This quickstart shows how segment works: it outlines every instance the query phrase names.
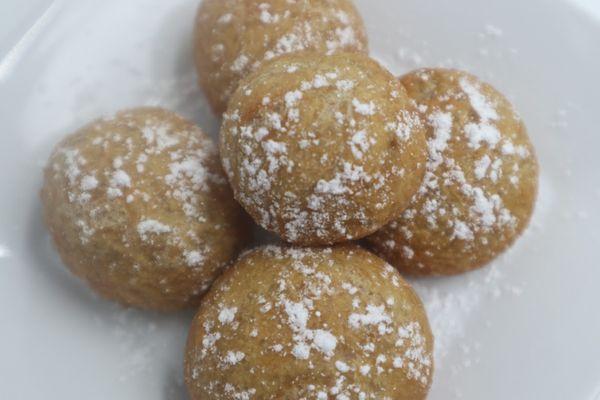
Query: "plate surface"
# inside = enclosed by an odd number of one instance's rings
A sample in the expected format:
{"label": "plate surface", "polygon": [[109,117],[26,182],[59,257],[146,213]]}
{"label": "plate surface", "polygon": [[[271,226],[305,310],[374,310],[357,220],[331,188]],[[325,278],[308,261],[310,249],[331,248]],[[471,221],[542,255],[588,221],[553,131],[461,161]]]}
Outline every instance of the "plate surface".
{"label": "plate surface", "polygon": [[[430,399],[518,400],[523,399],[600,399],[600,251],[600,111],[600,14],[593,0],[577,0],[583,7],[565,1],[393,0],[356,0],[368,24],[373,55],[398,74],[420,66],[448,66],[468,69],[494,84],[512,99],[527,123],[542,166],[540,197],[532,227],[513,249],[488,268],[459,278],[414,281],[425,301],[437,338],[437,369]],[[186,398],[182,380],[182,350],[192,312],[166,316],[120,308],[96,297],[62,268],[41,222],[38,194],[43,166],[55,141],[92,118],[126,107],[157,104],[179,111],[215,136],[219,127],[196,86],[191,51],[191,31],[197,0],[3,1],[0,9],[0,314],[3,322],[0,332],[0,399],[115,399],[173,400]]]}

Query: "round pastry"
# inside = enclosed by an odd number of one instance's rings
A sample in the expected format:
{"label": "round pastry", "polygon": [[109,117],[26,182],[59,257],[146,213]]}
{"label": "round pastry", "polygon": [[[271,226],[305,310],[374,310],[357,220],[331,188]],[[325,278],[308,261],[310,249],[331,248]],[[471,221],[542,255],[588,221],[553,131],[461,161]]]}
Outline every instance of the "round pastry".
{"label": "round pastry", "polygon": [[433,341],[428,321],[420,299],[394,268],[372,254],[356,246],[320,249],[268,247],[255,250],[243,256],[217,280],[205,297],[191,327],[186,348],[185,379],[192,400],[217,399],[380,399],[413,400],[425,399],[431,382],[433,367],[432,353]]}
{"label": "round pastry", "polygon": [[483,266],[509,247],[527,226],[534,209],[538,183],[538,164],[523,122],[507,99],[494,88],[465,72],[441,69],[426,69],[410,73],[401,79],[409,94],[417,104],[428,127],[428,139],[429,157],[424,182],[409,208],[399,218],[368,239],[375,251],[405,273],[416,275],[448,275],[462,273]]}
{"label": "round pastry", "polygon": [[324,245],[360,238],[374,232],[395,218],[407,206],[422,181],[426,159],[425,130],[402,85],[386,70],[367,56],[357,53],[337,53],[329,55],[305,52],[282,56],[264,66],[244,80],[232,98],[221,129],[221,157],[237,199],[261,226],[278,234],[289,242],[302,245]]}
{"label": "round pastry", "polygon": [[261,62],[272,59],[280,55],[303,50],[308,50],[329,53],[339,50],[348,51],[367,52],[367,38],[362,19],[351,0],[204,0],[201,4],[197,15],[195,31],[195,59],[200,82],[214,111],[219,114],[225,111],[229,99],[238,86],[241,79],[256,69]]}
{"label": "round pastry", "polygon": [[198,127],[171,112],[157,108],[140,108],[119,113],[113,118],[96,120],[65,139],[54,149],[45,172],[45,181],[41,194],[46,222],[59,253],[67,267],[103,296],[126,305],[159,310],[170,310],[196,305],[199,299],[222,269],[237,255],[248,236],[241,209],[234,200],[219,162],[216,147]]}

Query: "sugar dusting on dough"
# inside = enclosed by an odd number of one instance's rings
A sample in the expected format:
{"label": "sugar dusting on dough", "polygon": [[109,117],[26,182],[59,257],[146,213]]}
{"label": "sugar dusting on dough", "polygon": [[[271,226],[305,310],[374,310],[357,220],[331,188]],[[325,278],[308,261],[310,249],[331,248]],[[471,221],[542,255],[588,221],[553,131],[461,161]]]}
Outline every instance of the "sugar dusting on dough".
{"label": "sugar dusting on dough", "polygon": [[[286,0],[268,1],[257,4],[255,8],[245,8],[241,10],[240,2],[233,0],[218,0],[219,6],[202,8],[198,17],[202,26],[211,26],[210,38],[202,37],[212,43],[212,53],[207,56],[213,63],[206,72],[208,82],[223,82],[224,88],[219,95],[221,101],[225,103],[238,86],[240,79],[256,69],[262,62],[289,53],[307,50],[313,50],[331,54],[338,51],[365,51],[367,46],[362,31],[362,22],[358,14],[344,11],[346,1],[330,1],[311,4],[309,13],[304,2]],[[251,35],[259,31],[264,39],[259,42],[252,42],[250,46],[243,43],[235,42],[239,47],[237,55],[228,60],[224,59],[223,55],[234,51],[226,46],[228,41],[223,39],[235,29],[237,35]]]}
{"label": "sugar dusting on dough", "polygon": [[[457,90],[453,89],[440,99],[440,106],[434,109],[419,107],[425,114],[431,132],[428,141],[428,159],[425,179],[418,193],[413,200],[413,205],[406,210],[401,220],[390,225],[387,229],[395,232],[409,244],[413,236],[413,225],[416,217],[424,218],[428,230],[442,235],[450,231],[449,241],[462,241],[465,255],[475,246],[486,246],[488,236],[516,229],[518,221],[505,204],[503,191],[494,185],[503,177],[513,175],[509,180],[515,187],[520,184],[518,177],[519,164],[532,155],[524,146],[514,146],[511,136],[513,132],[501,134],[498,127],[500,116],[495,104],[485,93],[480,83],[468,76],[458,77]],[[474,111],[475,119],[460,128],[454,117],[454,106],[449,100],[464,102]],[[465,155],[455,159],[457,148],[475,152],[485,149],[483,155],[476,157]],[[414,258],[415,250],[405,244],[401,256],[408,261]],[[430,80],[429,71],[421,71],[415,76],[424,81]],[[458,207],[454,204],[456,195],[462,196],[465,207]],[[391,252],[396,246],[394,239],[383,242]],[[432,257],[432,253],[421,252],[420,259]]]}
{"label": "sugar dusting on dough", "polygon": [[[373,210],[356,199],[367,197],[375,202],[376,211],[397,200],[392,182],[404,176],[406,170],[391,165],[404,154],[404,146],[408,146],[415,130],[422,126],[416,111],[408,107],[393,115],[380,111],[389,105],[383,103],[383,99],[398,97],[397,88],[393,85],[383,85],[377,90],[378,96],[360,96],[370,82],[362,69],[331,62],[325,56],[319,65],[297,61],[293,58],[280,60],[272,64],[273,73],[287,73],[299,81],[276,94],[267,83],[254,89],[266,92],[249,118],[243,108],[247,105],[241,100],[225,114],[222,135],[224,147],[223,161],[237,197],[247,210],[256,210],[253,215],[259,224],[269,230],[277,231],[288,240],[293,242],[315,237],[325,241],[332,236],[350,240],[355,237],[356,226],[374,230]],[[332,136],[325,135],[316,124],[308,125],[303,114],[310,111],[310,104],[325,93],[328,99],[334,94],[349,103],[331,111],[335,120],[326,122],[326,126],[332,125]],[[286,177],[301,174],[313,164],[322,164],[324,172],[311,182],[305,182],[306,187],[294,187]],[[302,155],[314,153],[321,147],[330,145],[334,139],[339,145],[335,152],[349,152],[349,158],[342,159],[336,154],[322,154],[320,160],[310,160]],[[382,142],[400,140],[396,156],[387,152],[381,157]],[[290,184],[284,193],[278,194],[284,184]],[[376,122],[375,115],[384,122]],[[242,122],[239,117],[242,113],[245,117]]]}
{"label": "sugar dusting on dough", "polygon": [[[174,213],[179,212],[190,225],[172,224],[156,218],[151,211],[142,214],[132,227],[119,227],[123,232],[122,242],[127,248],[138,242],[151,246],[159,241],[168,245],[180,253],[181,264],[194,268],[202,268],[211,251],[206,242],[187,227],[204,220],[203,197],[213,185],[226,185],[225,177],[209,171],[207,162],[216,157],[216,147],[199,129],[191,125],[184,130],[176,130],[172,123],[148,112],[145,120],[140,120],[139,114],[134,111],[96,121],[85,130],[85,146],[62,146],[57,149],[50,161],[50,170],[54,179],[65,182],[67,189],[66,196],[69,202],[83,210],[73,224],[79,230],[81,245],[87,244],[111,222],[110,215],[117,215],[129,207],[142,209],[165,200],[170,201]],[[154,185],[163,190],[165,199],[156,199],[153,194],[142,188]],[[102,165],[103,155],[109,151],[116,157]],[[164,164],[166,168],[156,167]]]}
{"label": "sugar dusting on dough", "polygon": [[[278,375],[275,366],[293,362],[304,377],[335,373],[335,381],[331,383],[318,379],[298,389],[297,398],[326,398],[349,399],[358,397],[362,399],[381,398],[391,394],[369,384],[373,377],[394,381],[401,377],[424,387],[429,384],[432,365],[432,356],[420,322],[409,317],[412,311],[401,293],[398,272],[388,265],[368,266],[370,283],[391,295],[383,302],[374,301],[361,304],[360,300],[370,297],[356,286],[365,283],[337,279],[341,273],[339,269],[344,257],[350,261],[356,256],[351,249],[344,256],[338,251],[329,249],[317,250],[271,246],[252,252],[272,260],[273,275],[241,298],[237,298],[239,306],[230,304],[245,283],[236,281],[239,270],[216,289],[214,297],[210,301],[218,308],[207,311],[197,334],[200,345],[190,353],[192,385],[217,398],[224,390],[232,399],[241,393],[264,393],[271,384],[268,378]],[[210,373],[214,365],[218,371],[231,371],[232,376],[250,374],[255,377],[251,385],[238,385],[239,380],[231,379],[226,387]],[[246,361],[249,354],[247,349],[254,349],[253,360],[260,360],[263,354],[276,362],[263,363]],[[336,315],[328,308],[333,298],[337,302]],[[268,322],[274,328],[265,332],[258,327]],[[363,263],[371,264],[375,261],[361,259]],[[350,303],[352,312],[344,311]],[[303,282],[302,286],[293,285],[298,281]],[[235,318],[238,313],[244,317]],[[335,259],[331,256],[336,251]]]}

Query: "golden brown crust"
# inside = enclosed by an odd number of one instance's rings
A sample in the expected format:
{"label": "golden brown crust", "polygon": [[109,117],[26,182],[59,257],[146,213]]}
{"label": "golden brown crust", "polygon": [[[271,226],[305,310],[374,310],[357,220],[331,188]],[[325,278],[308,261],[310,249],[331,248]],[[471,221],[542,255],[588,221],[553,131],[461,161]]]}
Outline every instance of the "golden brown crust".
{"label": "golden brown crust", "polygon": [[221,270],[236,254],[248,238],[248,230],[241,210],[234,200],[221,168],[215,146],[198,127],[171,112],[156,108],[141,108],[122,112],[109,119],[100,119],[84,127],[57,145],[45,171],[45,180],[41,195],[46,223],[63,260],[70,270],[84,280],[101,295],[126,305],[159,310],[169,310],[196,305],[200,297]]}
{"label": "golden brown crust", "polygon": [[185,379],[192,400],[275,399],[311,399],[344,398],[414,400],[425,399],[430,386],[433,369],[432,353],[433,341],[428,321],[419,298],[396,270],[374,255],[355,246],[344,246],[331,249],[312,249],[265,247],[246,254],[220,277],[205,297],[191,327],[186,348]]}
{"label": "golden brown crust", "polygon": [[340,50],[349,51],[367,52],[367,44],[366,31],[360,15],[350,0],[299,0],[291,2],[287,0],[206,0],[201,3],[197,16],[195,31],[195,57],[200,83],[216,113],[221,114],[226,110],[228,101],[242,79],[257,68],[260,63],[283,54],[304,50],[309,50],[327,53]]}
{"label": "golden brown crust", "polygon": [[374,232],[394,218],[407,206],[422,180],[426,158],[424,128],[402,85],[385,69],[368,57],[357,53],[337,53],[331,56],[308,52],[282,56],[264,66],[244,80],[232,98],[221,129],[221,156],[236,197],[259,225],[278,234],[288,242],[304,245],[324,245],[361,238]]}
{"label": "golden brown crust", "polygon": [[409,95],[417,103],[428,126],[429,159],[424,184],[403,216],[368,239],[373,249],[404,273],[416,275],[448,275],[461,273],[481,267],[496,257],[511,245],[527,226],[534,209],[538,183],[538,166],[533,147],[527,134],[525,125],[506,98],[491,86],[464,72],[440,69],[426,69],[410,73],[401,79]]}

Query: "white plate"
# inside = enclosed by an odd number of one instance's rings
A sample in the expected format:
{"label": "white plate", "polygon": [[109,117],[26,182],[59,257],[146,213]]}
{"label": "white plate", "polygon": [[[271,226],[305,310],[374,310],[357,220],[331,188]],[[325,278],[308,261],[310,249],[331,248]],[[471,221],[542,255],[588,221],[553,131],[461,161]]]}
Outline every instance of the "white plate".
{"label": "white plate", "polygon": [[[430,399],[558,399],[600,399],[600,214],[597,209],[600,202],[600,13],[592,14],[597,0],[579,0],[588,10],[563,1],[395,0],[357,1],[369,28],[373,54],[399,74],[417,66],[453,66],[470,69],[509,94],[527,122],[542,165],[541,195],[531,229],[515,248],[489,268],[459,278],[416,281],[428,307],[437,338],[437,369]],[[42,168],[53,144],[62,136],[100,114],[142,104],[157,104],[176,110],[216,135],[218,126],[195,83],[190,40],[197,0],[2,1],[0,9],[0,260],[0,399],[185,399],[182,381],[182,349],[191,313],[165,316],[120,308],[97,298],[62,268],[42,226],[38,196]]]}

